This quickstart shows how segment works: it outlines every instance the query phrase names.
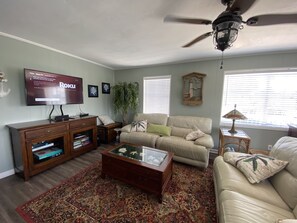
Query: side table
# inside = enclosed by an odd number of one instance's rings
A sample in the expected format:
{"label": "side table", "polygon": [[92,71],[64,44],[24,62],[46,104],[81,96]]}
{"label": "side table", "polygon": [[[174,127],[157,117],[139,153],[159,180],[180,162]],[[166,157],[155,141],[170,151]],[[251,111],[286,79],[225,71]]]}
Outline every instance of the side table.
{"label": "side table", "polygon": [[103,143],[108,144],[117,140],[116,139],[117,134],[115,130],[117,128],[121,128],[123,123],[117,122],[115,123],[114,123],[106,125],[98,125],[97,128],[98,135],[100,139],[100,142]]}
{"label": "side table", "polygon": [[219,151],[218,155],[222,155],[224,154],[224,150],[226,147],[230,147],[234,149],[235,151],[239,152],[243,152],[248,153],[249,151],[249,147],[251,138],[242,130],[238,130],[237,128],[237,133],[231,133],[227,131],[230,129],[224,128],[220,128],[219,137]]}

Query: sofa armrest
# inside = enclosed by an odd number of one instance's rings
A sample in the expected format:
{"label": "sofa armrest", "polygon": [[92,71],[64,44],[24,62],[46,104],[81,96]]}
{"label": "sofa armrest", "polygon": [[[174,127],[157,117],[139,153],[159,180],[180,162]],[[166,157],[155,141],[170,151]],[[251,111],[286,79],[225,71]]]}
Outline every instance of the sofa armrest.
{"label": "sofa armrest", "polygon": [[208,134],[205,134],[205,135],[199,138],[194,141],[194,144],[199,145],[201,145],[207,148],[213,148],[214,146],[214,144],[212,136]]}
{"label": "sofa armrest", "polygon": [[130,133],[131,131],[131,124],[127,124],[129,125],[125,125],[125,126],[121,128],[121,132],[125,132]]}

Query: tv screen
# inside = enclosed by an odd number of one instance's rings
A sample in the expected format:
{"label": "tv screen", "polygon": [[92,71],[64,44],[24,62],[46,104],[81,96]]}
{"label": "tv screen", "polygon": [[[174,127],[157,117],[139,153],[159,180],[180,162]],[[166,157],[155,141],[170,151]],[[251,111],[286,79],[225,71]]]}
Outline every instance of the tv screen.
{"label": "tv screen", "polygon": [[24,69],[25,82],[26,98],[27,105],[52,105],[75,104],[83,104],[83,83],[82,78],[75,77],[47,72],[34,70],[30,69]]}

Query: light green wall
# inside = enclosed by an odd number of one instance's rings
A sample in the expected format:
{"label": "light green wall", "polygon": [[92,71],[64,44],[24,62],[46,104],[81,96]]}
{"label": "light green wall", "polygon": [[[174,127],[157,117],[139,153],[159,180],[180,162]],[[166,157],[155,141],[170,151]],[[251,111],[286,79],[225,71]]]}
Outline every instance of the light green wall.
{"label": "light green wall", "polygon": [[[97,65],[46,49],[6,37],[0,36],[0,70],[5,73],[8,80],[7,85],[12,91],[7,97],[0,98],[0,178],[2,173],[13,169],[13,161],[8,130],[6,126],[8,124],[36,120],[47,119],[52,106],[26,106],[24,91],[24,68],[29,68],[74,76],[83,77],[84,103],[80,105],[81,111],[94,115],[107,114],[112,116],[111,101],[111,95],[105,94],[101,95],[101,82],[114,83],[114,71]],[[88,84],[99,85],[99,98],[88,98],[87,89]],[[65,114],[74,115],[80,113],[79,105],[64,105],[63,108]],[[52,115],[58,115],[60,112],[57,107]]]}
{"label": "light green wall", "polygon": [[[94,115],[105,114],[113,116],[113,111],[111,101],[111,95],[101,95],[101,82],[107,82],[112,83],[122,81],[138,81],[140,84],[140,105],[139,112],[142,112],[142,88],[144,76],[172,75],[172,80],[170,106],[170,111],[171,115],[191,115],[209,117],[213,119],[213,136],[217,145],[223,82],[223,71],[226,70],[234,70],[268,68],[293,67],[297,67],[297,53],[292,53],[225,59],[224,70],[219,70],[220,61],[216,60],[204,61],[171,65],[155,66],[144,68],[127,70],[115,71],[49,50],[26,43],[5,37],[0,36],[0,70],[6,73],[8,81],[7,86],[11,89],[11,93],[6,97],[0,99],[0,178],[2,173],[13,169],[13,164],[9,134],[6,125],[13,123],[44,119],[48,117],[51,107],[47,106],[26,106],[25,102],[23,68],[29,68],[82,77],[84,82],[84,103],[80,106],[83,111]],[[194,107],[184,106],[181,102],[182,98],[182,76],[191,72],[198,72],[207,74],[204,84],[204,103],[200,106]],[[252,146],[258,148],[266,148],[268,144],[274,144],[277,139],[286,134],[286,131],[277,131],[254,129],[244,129],[252,137]],[[88,98],[86,89],[88,84],[99,85],[99,98]],[[79,105],[66,105],[64,108],[64,114],[74,115],[79,113]],[[57,115],[59,112],[57,108],[53,115]]]}
{"label": "light green wall", "polygon": [[[126,81],[137,81],[140,85],[140,103],[139,112],[142,112],[143,94],[143,77],[150,76],[156,76],[171,75],[172,79],[171,86],[170,111],[170,115],[192,115],[212,118],[213,122],[213,130],[212,134],[215,142],[215,148],[218,144],[218,138],[220,115],[222,96],[224,75],[224,71],[271,68],[292,67],[297,67],[297,53],[285,53],[281,54],[254,56],[224,59],[224,69],[219,69],[221,61],[217,60],[202,61],[170,65],[154,66],[152,67],[115,71],[115,82]],[[207,75],[204,79],[203,100],[203,104],[199,106],[186,106],[182,104],[182,76],[192,72],[203,73]],[[244,129],[251,138],[251,146],[254,148],[266,149],[269,144],[273,144],[281,137],[287,134],[286,130],[280,131],[256,129]]]}

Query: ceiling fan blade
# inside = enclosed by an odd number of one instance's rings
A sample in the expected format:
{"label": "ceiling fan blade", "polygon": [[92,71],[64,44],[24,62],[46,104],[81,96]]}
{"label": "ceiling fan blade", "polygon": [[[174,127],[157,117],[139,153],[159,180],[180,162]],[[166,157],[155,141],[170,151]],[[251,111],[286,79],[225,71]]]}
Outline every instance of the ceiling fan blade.
{"label": "ceiling fan blade", "polygon": [[208,25],[212,23],[212,21],[204,19],[188,18],[183,18],[169,15],[164,18],[164,22],[176,22],[180,23],[197,24],[203,24]]}
{"label": "ceiling fan blade", "polygon": [[214,32],[209,32],[207,33],[206,33],[198,37],[190,42],[183,46],[184,48],[189,47],[198,42],[212,35],[213,33]]}
{"label": "ceiling fan blade", "polygon": [[239,11],[240,14],[242,14],[246,12],[255,2],[257,0],[234,0],[232,4],[228,6],[227,11]]}
{"label": "ceiling fan blade", "polygon": [[297,14],[268,14],[266,15],[260,15],[252,17],[247,20],[246,24],[252,26],[259,26],[272,25],[281,24],[292,23],[296,23],[297,25]]}

